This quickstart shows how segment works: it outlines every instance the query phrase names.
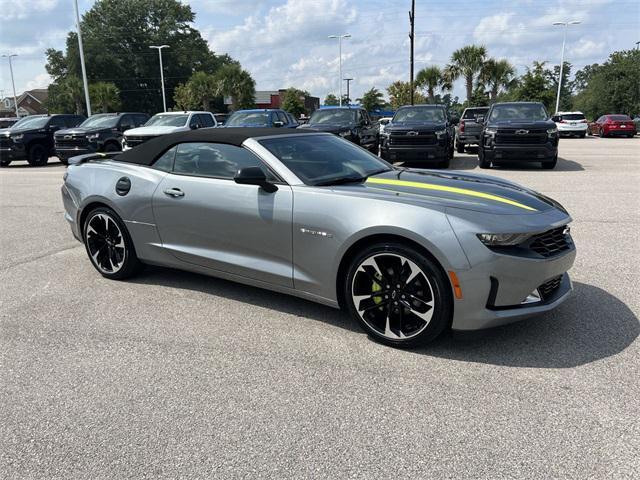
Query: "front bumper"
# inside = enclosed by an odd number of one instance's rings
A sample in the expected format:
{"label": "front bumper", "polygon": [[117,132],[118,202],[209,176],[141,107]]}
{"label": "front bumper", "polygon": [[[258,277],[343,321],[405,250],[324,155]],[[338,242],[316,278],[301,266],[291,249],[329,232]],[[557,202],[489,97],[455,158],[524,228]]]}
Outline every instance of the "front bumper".
{"label": "front bumper", "polygon": [[495,145],[491,147],[483,146],[483,153],[486,159],[492,161],[507,160],[530,161],[534,162],[539,161],[551,160],[557,155],[558,151],[557,145],[547,143],[539,145]]}
{"label": "front bumper", "polygon": [[59,158],[68,159],[75,156],[86,154],[95,153],[98,149],[90,144],[87,146],[78,147],[60,148],[56,147],[55,150],[56,156]]}
{"label": "front bumper", "polygon": [[27,152],[25,144],[20,142],[13,142],[10,148],[4,148],[0,149],[0,156],[2,159],[15,160],[23,160],[27,159]]}
{"label": "front bumper", "polygon": [[10,148],[0,148],[0,160],[13,160],[12,149]]}
{"label": "front bumper", "polygon": [[416,162],[433,161],[435,162],[445,160],[449,154],[446,145],[435,144],[437,145],[421,146],[401,146],[387,145],[383,147],[387,153],[387,158],[391,161]]}

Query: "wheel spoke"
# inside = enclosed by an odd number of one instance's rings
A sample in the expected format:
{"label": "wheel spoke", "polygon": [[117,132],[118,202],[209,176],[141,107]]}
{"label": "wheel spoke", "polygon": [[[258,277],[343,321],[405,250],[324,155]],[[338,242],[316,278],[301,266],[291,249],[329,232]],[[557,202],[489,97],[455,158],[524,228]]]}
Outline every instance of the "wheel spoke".
{"label": "wheel spoke", "polygon": [[99,213],[90,219],[87,226],[86,233],[86,240],[90,256],[95,266],[101,271],[105,273],[115,273],[123,266],[126,255],[126,245],[120,228],[115,220],[107,214]]}

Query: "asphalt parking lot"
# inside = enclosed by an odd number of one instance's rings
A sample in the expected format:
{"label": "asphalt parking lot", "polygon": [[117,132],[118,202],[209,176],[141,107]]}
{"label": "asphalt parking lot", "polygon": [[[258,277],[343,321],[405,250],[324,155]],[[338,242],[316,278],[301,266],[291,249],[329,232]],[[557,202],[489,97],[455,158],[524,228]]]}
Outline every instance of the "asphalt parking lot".
{"label": "asphalt parking lot", "polygon": [[[572,273],[575,295],[555,312],[532,320],[491,331],[476,339],[443,338],[421,350],[399,351],[372,342],[341,312],[298,299],[193,274],[152,268],[128,283],[108,281],[98,275],[65,224],[59,190],[64,169],[58,162],[36,169],[17,161],[0,172],[0,478],[636,478],[640,467],[640,325],[639,320],[640,139],[561,139],[559,167],[551,171],[534,168],[506,167],[489,172],[534,188],[560,201],[573,214],[572,232],[579,251]],[[451,168],[479,172],[475,154],[455,155]]]}

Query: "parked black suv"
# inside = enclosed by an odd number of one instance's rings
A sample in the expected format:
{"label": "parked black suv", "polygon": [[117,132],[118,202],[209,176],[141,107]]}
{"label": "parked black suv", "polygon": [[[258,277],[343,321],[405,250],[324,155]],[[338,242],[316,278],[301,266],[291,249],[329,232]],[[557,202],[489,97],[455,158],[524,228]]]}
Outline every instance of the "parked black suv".
{"label": "parked black suv", "polygon": [[33,115],[22,119],[0,138],[0,162],[2,166],[7,166],[14,160],[27,160],[31,166],[41,166],[46,164],[50,155],[54,155],[54,133],[58,130],[77,126],[85,120],[85,116],[68,114],[57,114],[53,115]]}
{"label": "parked black suv", "polygon": [[298,128],[333,133],[353,142],[369,150],[374,153],[378,154],[378,126],[371,121],[367,111],[363,108],[339,107],[333,108],[324,108],[314,111],[309,119],[308,123],[299,126]]}
{"label": "parked black suv", "polygon": [[478,117],[484,118],[490,107],[471,107],[465,109],[459,122],[456,134],[455,143],[456,151],[459,153],[464,153],[465,146],[470,145],[479,145],[482,132],[482,123],[478,121]]}
{"label": "parked black suv", "polygon": [[78,155],[97,152],[112,152],[122,150],[123,131],[144,125],[149,120],[149,115],[142,113],[127,113],[110,113],[93,115],[77,127],[69,129],[60,130],[55,133],[55,153],[62,163],[67,164],[69,158]]}
{"label": "parked black suv", "polygon": [[538,102],[514,102],[512,103],[496,103],[492,105],[483,121],[482,141],[478,153],[480,168],[487,168],[505,161],[541,162],[543,169],[553,169],[557,162],[559,137],[557,127],[550,118],[543,104]]}
{"label": "parked black suv", "polygon": [[417,105],[413,106],[404,106],[399,108],[390,123],[387,124],[381,137],[381,157],[391,162],[402,161],[406,164],[413,162],[434,162],[439,168],[447,168],[454,154],[453,145],[455,133],[454,129],[457,119],[449,117],[446,107],[442,105]]}

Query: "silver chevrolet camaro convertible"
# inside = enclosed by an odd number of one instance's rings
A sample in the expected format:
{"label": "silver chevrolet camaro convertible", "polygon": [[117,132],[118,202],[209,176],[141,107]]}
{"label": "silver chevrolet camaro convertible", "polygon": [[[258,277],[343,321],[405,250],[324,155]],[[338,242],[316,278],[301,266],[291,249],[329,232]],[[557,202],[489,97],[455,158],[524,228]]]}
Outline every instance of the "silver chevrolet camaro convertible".
{"label": "silver chevrolet camaro convertible", "polygon": [[90,261],[103,277],[122,280],[138,272],[144,263],[187,270],[291,294],[334,307],[346,308],[372,338],[394,346],[412,346],[429,342],[446,329],[469,331],[500,325],[551,310],[566,299],[572,288],[567,272],[575,259],[575,248],[569,232],[570,217],[560,203],[524,187],[501,179],[452,171],[432,171],[394,167],[360,147],[332,134],[276,129],[200,129],[159,137],[125,153],[84,155],[71,159],[62,188],[65,216],[75,237],[84,243]]}

